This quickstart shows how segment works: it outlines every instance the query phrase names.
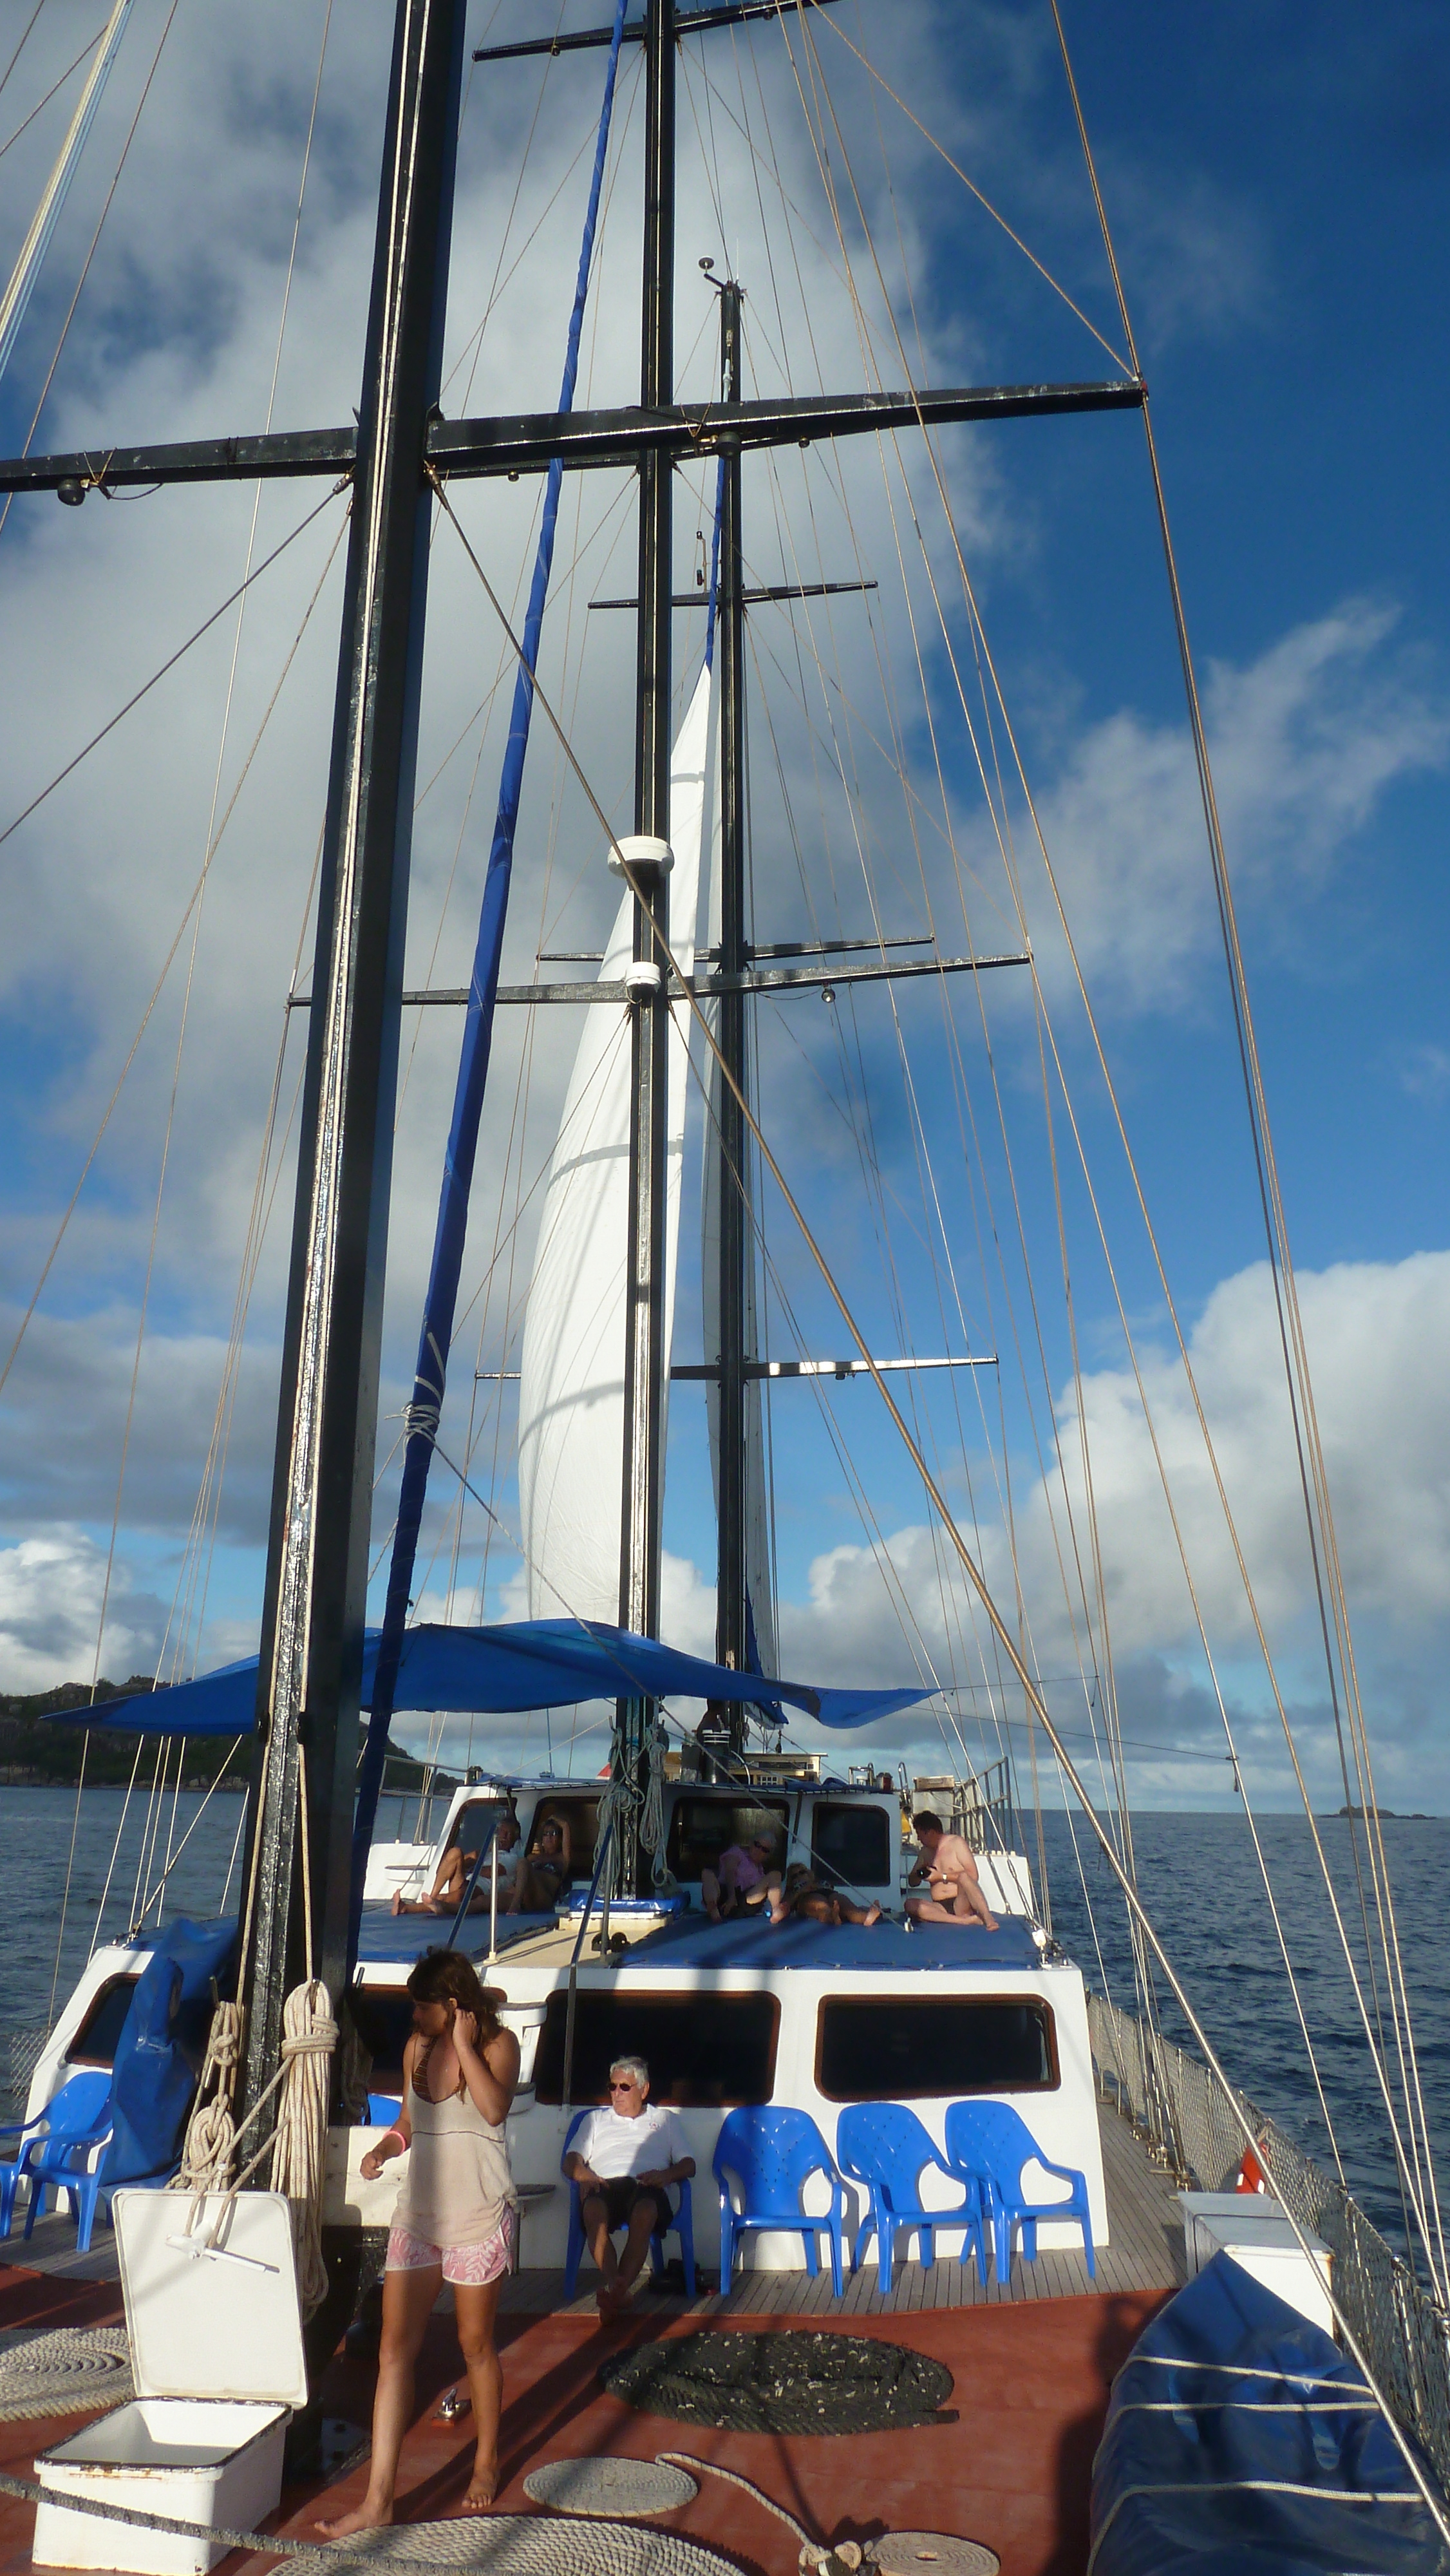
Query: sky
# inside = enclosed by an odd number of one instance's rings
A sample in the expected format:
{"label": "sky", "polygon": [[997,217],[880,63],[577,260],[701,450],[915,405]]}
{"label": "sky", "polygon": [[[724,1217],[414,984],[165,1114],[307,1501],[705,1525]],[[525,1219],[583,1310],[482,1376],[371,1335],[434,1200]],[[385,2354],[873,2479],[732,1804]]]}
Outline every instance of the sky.
{"label": "sky", "polygon": [[[1296,1797],[1254,1609],[1317,1805],[1339,1804],[1341,1783],[1227,982],[1141,426],[1125,414],[950,433],[751,462],[744,497],[752,578],[873,580],[871,594],[751,619],[751,852],[758,936],[936,935],[945,955],[1033,946],[1040,1003],[1020,972],[771,1005],[756,1022],[761,1118],[876,1351],[993,1360],[911,1385],[912,1423],[1081,1757],[1103,1696],[1081,1682],[1085,1635],[1113,1661],[1133,1795],[1152,1807],[1230,1804],[1224,1726],[1164,1494],[1165,1474],[1246,1785],[1265,1809]],[[1450,623],[1443,446],[1450,59],[1432,10],[1103,4],[1063,14],[1151,402],[1247,967],[1380,1799],[1392,1807],[1449,1810],[1450,1458],[1446,847]],[[6,930],[0,961],[0,1406],[0,1689],[207,1666],[256,1643],[303,1015],[278,1059],[322,816],[342,557],[341,500],[276,486],[86,501],[17,500],[0,526],[0,833],[263,558],[288,543],[247,594],[0,846]],[[792,50],[777,26],[685,48],[676,339],[682,392],[709,391],[714,309],[700,258],[745,284],[747,391],[1110,377],[1123,338],[1046,7],[842,0]],[[290,7],[140,0],[0,393],[0,446],[46,448],[347,420],[357,396],[391,12],[378,0]],[[877,1396],[861,1384],[774,1399],[772,1441],[782,1668],[809,1678],[945,1679],[972,1759],[1025,1750],[1019,1715]],[[464,102],[444,393],[450,415],[553,403],[603,58],[475,70]],[[509,1397],[484,1372],[510,1367],[570,1038],[559,1012],[499,1027],[446,1432],[505,1532],[435,1481],[419,1602],[435,1616],[520,1615]],[[465,978],[512,673],[471,571],[446,527],[433,547],[407,982]],[[615,828],[629,819],[631,715],[626,623],[586,605],[634,586],[624,478],[568,484],[542,671]],[[440,1010],[404,1027],[373,1554],[384,1551],[458,1032]],[[523,981],[539,948],[597,943],[615,900],[583,802],[536,724],[504,971]],[[0,92],[0,268],[14,257],[76,91],[72,12],[49,0]],[[625,61],[580,399],[628,402],[636,379],[640,105]],[[703,1406],[676,1391],[666,1505],[665,1632],[710,1650],[714,1539]],[[779,1199],[764,1191],[767,1329],[777,1352],[835,1353],[843,1330]],[[458,511],[508,601],[526,578],[537,489],[479,484]],[[938,1712],[873,1731],[869,1751],[931,1771],[962,1750]],[[567,1749],[543,1724],[488,1742],[489,1756],[600,1763],[597,1712]],[[1234,1521],[1230,1535],[1138,1201],[1141,1181]],[[677,478],[677,580],[691,582],[710,496],[701,471]],[[699,1353],[697,1232],[683,1225],[676,1354]],[[470,13],[471,40],[538,26],[518,0]],[[692,680],[700,621],[677,619],[677,682]]]}

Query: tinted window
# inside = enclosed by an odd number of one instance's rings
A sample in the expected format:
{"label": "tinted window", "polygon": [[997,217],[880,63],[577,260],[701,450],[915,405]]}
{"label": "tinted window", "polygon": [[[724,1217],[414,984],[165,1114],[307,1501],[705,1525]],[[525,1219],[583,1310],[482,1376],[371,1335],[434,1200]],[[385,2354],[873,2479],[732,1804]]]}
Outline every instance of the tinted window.
{"label": "tinted window", "polygon": [[65,2053],[69,2063],[111,2068],[137,1978],[131,1975],[121,1975],[106,1981],[93,2000],[74,2039],[69,2044]]}
{"label": "tinted window", "polygon": [[826,1885],[856,1887],[894,1884],[896,1874],[892,1864],[891,1820],[882,1809],[854,1803],[812,1803],[812,1856]]}
{"label": "tinted window", "polygon": [[[577,2104],[607,2101],[610,2063],[623,2055],[640,2054],[651,2067],[651,2099],[678,2107],[722,2107],[768,2100],[773,2086],[778,2016],[775,1998],[763,1993],[648,1995],[578,1991],[569,2100]],[[568,1997],[558,1992],[549,1999],[536,2061],[536,2097],[543,2103],[561,2102]]]}
{"label": "tinted window", "polygon": [[368,2085],[372,2091],[402,2095],[404,2047],[412,2033],[412,1999],[403,1986],[394,1988],[366,1985],[352,1989],[347,2001],[361,2040],[373,2059]]}
{"label": "tinted window", "polygon": [[820,2091],[833,2101],[893,2100],[1052,2088],[1058,2082],[1051,2010],[1033,2000],[979,2000],[968,1996],[927,2001],[895,1996],[822,2002],[818,2026],[818,2082]]}
{"label": "tinted window", "polygon": [[737,1797],[686,1796],[677,1800],[672,1812],[667,1850],[668,1865],[680,1881],[698,1881],[705,1866],[716,1870],[722,1852],[732,1846],[745,1847],[753,1836],[768,1832],[775,1840],[777,1862],[783,1865],[786,1847],[788,1810],[785,1800],[758,1799],[744,1793]]}
{"label": "tinted window", "polygon": [[539,1799],[527,1839],[531,1846],[536,1840],[542,1824],[550,1818],[568,1821],[570,1835],[571,1870],[576,1876],[582,1873],[587,1877],[592,1870],[599,1802],[597,1797],[578,1798],[564,1797],[551,1792]]}

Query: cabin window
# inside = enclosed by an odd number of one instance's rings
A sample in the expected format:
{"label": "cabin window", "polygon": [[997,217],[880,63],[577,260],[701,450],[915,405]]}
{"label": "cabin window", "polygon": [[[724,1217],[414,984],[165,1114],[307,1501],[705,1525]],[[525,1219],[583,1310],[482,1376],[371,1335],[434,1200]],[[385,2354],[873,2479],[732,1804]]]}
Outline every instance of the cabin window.
{"label": "cabin window", "polygon": [[[569,2100],[577,2105],[607,2101],[610,2062],[630,2053],[643,2056],[651,2069],[651,2099],[678,2108],[719,2108],[767,2101],[772,2093],[778,2030],[778,2004],[775,1996],[761,1992],[648,1995],[580,1989],[577,1998]],[[545,2104],[562,2102],[568,1996],[557,1992],[549,1998],[535,2064],[536,2099]]]}
{"label": "cabin window", "polygon": [[111,2068],[137,1979],[135,1975],[122,1974],[107,1980],[94,1997],[75,2036],[66,2046],[65,2057],[72,2066]]}
{"label": "cabin window", "polygon": [[413,2000],[404,1986],[388,1987],[368,1984],[352,1988],[347,2002],[359,2036],[373,2059],[367,2085],[372,2092],[401,2097],[403,2086],[403,2055],[413,2028]]}
{"label": "cabin window", "polygon": [[946,1997],[928,2000],[896,1995],[825,2000],[818,2011],[817,2085],[824,2097],[840,2102],[913,2099],[1054,2089],[1059,2081],[1053,2013],[1046,2004],[1031,1998]]}
{"label": "cabin window", "polygon": [[677,1799],[672,1810],[667,1850],[668,1866],[680,1882],[698,1882],[704,1868],[717,1869],[722,1852],[733,1846],[746,1847],[752,1838],[769,1833],[775,1841],[777,1862],[783,1866],[787,1844],[788,1808],[785,1799],[754,1799],[748,1796],[686,1796]]}
{"label": "cabin window", "polygon": [[891,1819],[881,1807],[843,1802],[812,1802],[811,1857],[825,1886],[854,1888],[894,1885],[897,1873],[893,1865]]}
{"label": "cabin window", "polygon": [[571,1872],[576,1879],[582,1874],[587,1879],[592,1872],[597,1834],[599,1802],[597,1797],[564,1797],[552,1791],[539,1797],[526,1840],[530,1847],[535,1842],[543,1824],[551,1818],[568,1822]]}

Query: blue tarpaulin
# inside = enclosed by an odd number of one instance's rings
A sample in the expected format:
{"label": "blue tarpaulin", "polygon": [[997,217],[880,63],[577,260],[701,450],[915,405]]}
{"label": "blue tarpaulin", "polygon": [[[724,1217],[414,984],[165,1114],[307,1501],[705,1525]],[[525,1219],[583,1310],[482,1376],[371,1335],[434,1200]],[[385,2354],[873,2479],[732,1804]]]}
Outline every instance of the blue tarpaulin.
{"label": "blue tarpaulin", "polygon": [[1042,1964],[1029,1921],[1019,1916],[999,1920],[997,1929],[929,1923],[908,1929],[896,1923],[830,1926],[810,1919],[793,1919],[773,1928],[761,1912],[717,1924],[688,1913],[634,1945],[630,1960],[652,1960],[667,1949],[671,1964],[705,1967],[792,1968],[902,1972],[965,1969],[1037,1968]]}
{"label": "blue tarpaulin", "polygon": [[1115,2380],[1105,2430],[1092,2473],[1093,2576],[1371,2576],[1445,2576],[1450,2556],[1359,2371],[1327,2336],[1221,2252],[1150,2324]]}
{"label": "blue tarpaulin", "polygon": [[111,2092],[113,2131],[101,2171],[105,2188],[164,2177],[177,2165],[201,2068],[211,2016],[213,1979],[223,1984],[233,1966],[239,1928],[234,1919],[198,1923],[181,1920],[166,1927],[134,1989],[114,2058]]}
{"label": "blue tarpaulin", "polygon": [[[819,1688],[725,1668],[604,1624],[560,1619],[469,1628],[421,1623],[405,1633],[393,1703],[398,1711],[512,1714],[634,1693],[652,1698],[717,1699],[767,1707],[782,1718],[794,1709],[835,1730],[861,1727],[913,1706],[926,1695],[919,1684],[893,1690]],[[169,1735],[230,1737],[248,1735],[254,1726],[258,1663],[253,1656],[171,1689],[100,1702],[56,1715],[95,1729]],[[370,1707],[379,1631],[369,1630],[364,1653],[362,1707]]]}

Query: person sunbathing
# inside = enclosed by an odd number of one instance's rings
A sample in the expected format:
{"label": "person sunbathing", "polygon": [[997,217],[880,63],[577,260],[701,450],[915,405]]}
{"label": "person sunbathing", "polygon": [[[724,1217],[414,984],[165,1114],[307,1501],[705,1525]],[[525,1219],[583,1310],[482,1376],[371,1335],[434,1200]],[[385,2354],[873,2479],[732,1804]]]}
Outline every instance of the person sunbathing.
{"label": "person sunbathing", "polygon": [[[480,1856],[477,1849],[466,1851],[459,1842],[447,1848],[437,1870],[432,1888],[421,1899],[409,1900],[396,1890],[390,1908],[395,1917],[410,1912],[435,1916],[455,1914],[463,1900],[464,1891]],[[521,1838],[517,1817],[510,1808],[500,1813],[493,1837],[501,1859],[513,1852]],[[487,1910],[491,1900],[487,1873],[482,1873],[470,1899],[469,1912]]]}
{"label": "person sunbathing", "polygon": [[906,1897],[906,1911],[915,1921],[972,1926],[990,1929],[999,1928],[981,1889],[975,1858],[963,1837],[945,1832],[938,1816],[926,1810],[912,1818],[922,1855],[907,1877],[909,1888],[927,1878],[930,1895]]}

